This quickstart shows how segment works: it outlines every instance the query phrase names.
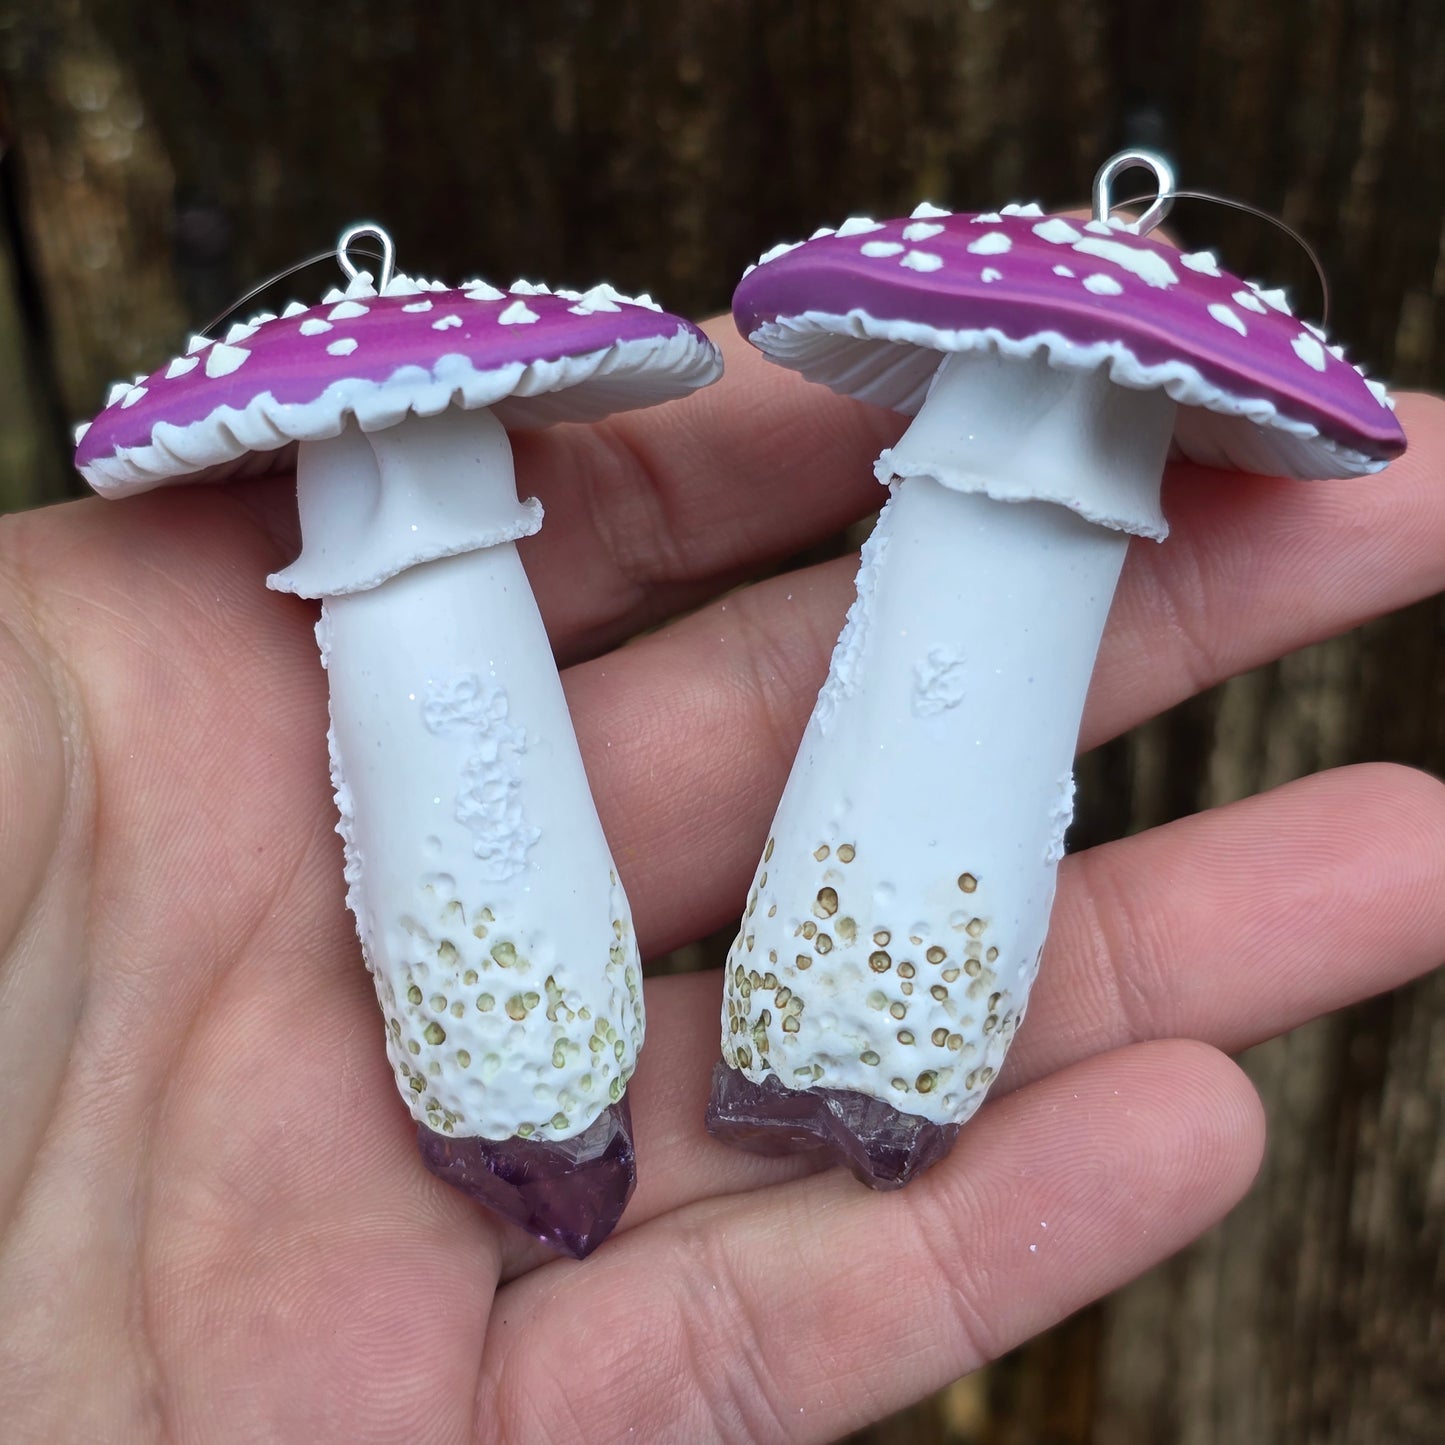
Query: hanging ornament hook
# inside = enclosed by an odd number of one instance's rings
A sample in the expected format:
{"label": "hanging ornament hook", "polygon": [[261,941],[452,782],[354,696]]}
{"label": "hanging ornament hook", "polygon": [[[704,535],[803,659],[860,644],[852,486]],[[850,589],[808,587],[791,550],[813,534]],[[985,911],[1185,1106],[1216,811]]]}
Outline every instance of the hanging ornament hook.
{"label": "hanging ornament hook", "polygon": [[1106,161],[1097,172],[1093,184],[1093,216],[1096,221],[1107,222],[1113,207],[1110,191],[1111,183],[1122,173],[1137,168],[1151,171],[1157,183],[1157,195],[1153,202],[1138,219],[1126,225],[1124,229],[1136,235],[1145,235],[1163,221],[1171,209],[1174,201],[1175,179],[1171,165],[1160,154],[1142,149],[1133,149],[1117,153]]}
{"label": "hanging ornament hook", "polygon": [[355,280],[359,273],[347,252],[354,243],[365,238],[373,239],[379,246],[381,253],[376,288],[379,293],[383,292],[393,279],[395,254],[394,244],[388,232],[378,224],[371,222],[362,222],[351,226],[341,234],[336,249],[336,261],[349,282]]}

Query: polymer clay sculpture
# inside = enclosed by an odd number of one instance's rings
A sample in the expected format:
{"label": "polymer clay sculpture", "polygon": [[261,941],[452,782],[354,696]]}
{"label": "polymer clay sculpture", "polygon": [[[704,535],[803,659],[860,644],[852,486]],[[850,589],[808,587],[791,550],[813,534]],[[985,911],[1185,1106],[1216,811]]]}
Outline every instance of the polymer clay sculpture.
{"label": "polymer clay sculpture", "polygon": [[[387,1050],[428,1168],[559,1250],[581,1258],[613,1229],[636,1182],[627,1089],[644,1031],[641,975],[628,904],[594,806],[552,653],[514,542],[541,527],[541,504],[517,499],[508,430],[591,419],[680,396],[718,377],[719,354],[695,326],[603,285],[578,294],[520,282],[505,291],[476,280],[456,288],[391,273],[391,241],[375,227],[359,225],[344,235],[336,257],[350,283],[313,307],[297,304],[232,327],[223,340],[200,338],[159,372],[115,388],[105,409],[78,438],[77,465],[99,494],[117,499],[181,481],[229,479],[296,467],[302,554],[268,585],[322,602],[317,637],[330,684],[330,766],[344,842],[347,894],[382,1009]],[[384,248],[379,283],[353,266],[347,247],[368,235]]]}
{"label": "polymer clay sculpture", "polygon": [[[890,496],[862,553],[854,601],[769,833],[725,969],[721,1061],[714,1074],[707,1126],[714,1135],[759,1153],[824,1148],[872,1187],[896,1188],[942,1157],[997,1078],[1038,970],[1073,798],[1072,762],[1093,662],[1131,535],[1163,541],[1160,478],[1170,452],[1206,466],[1297,478],[1349,477],[1376,471],[1405,447],[1389,398],[1314,326],[1293,316],[1282,294],[1224,272],[1210,252],[1180,253],[1146,236],[1169,208],[1172,177],[1159,157],[1133,151],[1111,159],[1096,177],[1094,219],[1081,222],[1021,204],[982,214],[953,214],[928,204],[893,222],[861,217],[766,253],[738,284],[732,309],[740,331],[770,359],[828,387],[914,418],[874,467]],[[1137,222],[1111,214],[1110,182],[1133,165],[1154,170],[1160,197]]]}

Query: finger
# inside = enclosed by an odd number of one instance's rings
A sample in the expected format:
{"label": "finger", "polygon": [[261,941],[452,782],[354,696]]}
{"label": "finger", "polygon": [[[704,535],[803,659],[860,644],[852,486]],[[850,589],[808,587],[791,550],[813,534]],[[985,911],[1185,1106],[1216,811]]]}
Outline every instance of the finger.
{"label": "finger", "polygon": [[[1023,1026],[994,1093],[1001,1095],[1110,1048],[1162,1038],[1194,1038],[1231,1053],[1422,975],[1445,959],[1445,785],[1423,774],[1392,766],[1372,765],[1340,770],[1065,859],[1042,970]],[[714,972],[649,982],[649,1041],[630,1089],[640,1157],[648,1161],[622,1228],[632,1228],[698,1199],[798,1177],[820,1167],[819,1156],[766,1159],[718,1145],[700,1129],[719,1041],[720,977]],[[541,1255],[514,1256],[508,1274]]]}
{"label": "finger", "polygon": [[1175,1042],[1133,1048],[1087,1062],[986,1108],[946,1162],[900,1194],[872,1194],[835,1172],[756,1193],[697,1204],[612,1241],[583,1269],[549,1265],[502,1290],[483,1362],[482,1412],[524,1403],[539,1438],[560,1438],[576,1428],[575,1401],[586,1400],[588,1438],[827,1440],[910,1401],[994,1357],[1176,1251],[1218,1219],[1241,1196],[1256,1171],[1264,1133],[1258,1101],[1244,1076],[1221,1055],[1195,1044]]}
{"label": "finger", "polygon": [[1126,1041],[1177,1036],[1197,1038],[1234,1053],[1320,1016],[1420,977],[1445,961],[1445,785],[1427,774],[1392,765],[1359,765],[1304,779],[1243,801],[1066,858],[1042,969],[1027,1020],[1000,1082],[1008,1089]]}
{"label": "finger", "polygon": [[[740,903],[853,591],[853,560],[841,560],[748,587],[614,655],[569,670],[566,681],[590,777],[648,950],[665,949],[722,924]],[[1211,475],[1208,486],[1174,487],[1186,515],[1165,545],[1139,544],[1130,554],[1085,709],[1081,747],[1091,746],[1225,677],[1445,587],[1445,495],[1429,468],[1445,446],[1445,403],[1418,397],[1401,406],[1421,450],[1365,484],[1299,484]]]}

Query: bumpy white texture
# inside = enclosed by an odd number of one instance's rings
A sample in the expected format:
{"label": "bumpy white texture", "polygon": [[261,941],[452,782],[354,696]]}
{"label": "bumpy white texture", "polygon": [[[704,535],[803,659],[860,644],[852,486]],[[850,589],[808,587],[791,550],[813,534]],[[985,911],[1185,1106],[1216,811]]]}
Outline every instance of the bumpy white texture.
{"label": "bumpy white texture", "polygon": [[770,357],[835,390],[912,416],[920,409],[939,364],[938,352],[990,353],[1019,360],[1042,357],[1050,367],[1073,372],[1103,370],[1114,384],[1132,390],[1161,390],[1180,406],[1173,443],[1179,454],[1201,464],[1304,479],[1373,474],[1387,465],[1319,434],[1313,424],[1284,416],[1269,400],[1236,395],[1210,383],[1195,368],[1182,361],[1147,366],[1121,341],[1080,344],[1050,329],[1017,340],[992,327],[951,330],[874,317],[857,309],[841,314],[809,311],[763,323],[748,338]]}
{"label": "bumpy white texture", "polygon": [[149,442],[91,462],[84,471],[87,482],[104,496],[123,497],[179,481],[218,481],[279,470],[294,443],[335,438],[353,421],[366,433],[388,429],[409,416],[432,417],[455,405],[466,409],[491,408],[498,421],[509,430],[539,429],[559,422],[597,420],[616,411],[650,405],[717,378],[721,362],[699,346],[693,334],[681,326],[673,336],[621,342],[588,354],[480,370],[458,352],[441,356],[431,368],[403,367],[381,382],[352,377],[332,384],[309,404],[279,404],[269,390],[259,393],[243,408],[224,406],[188,426],[157,423]]}
{"label": "bumpy white texture", "polygon": [[[514,544],[505,543],[412,566],[371,588],[326,597],[318,637],[330,684],[332,776],[346,849],[348,897],[385,1019],[388,1050],[401,1092],[416,1119],[445,1134],[563,1139],[581,1132],[624,1091],[644,1033],[640,970],[628,907],[591,796],[548,640]],[[329,470],[325,456],[311,467],[311,447],[336,448],[349,467],[361,462],[350,437],[302,448],[299,482],[308,547],[323,516],[305,504],[310,474]],[[470,484],[516,497],[509,465]]]}
{"label": "bumpy white texture", "polygon": [[[1109,495],[1134,516],[1156,513],[1170,405],[1160,397],[1128,393],[1135,415],[1116,418],[1118,453],[1102,451],[1087,419],[1063,397],[1041,415],[1020,416],[1016,445],[985,439],[976,458],[931,415],[921,415],[897,448],[932,463],[948,484],[921,470],[897,483],[870,542],[869,571],[785,789],[725,972],[723,1058],[752,1080],[857,1091],[938,1123],[962,1123],[977,1109],[999,1069],[1025,1008],[1046,933],[1072,797],[1072,760],[1093,661],[1128,543],[1127,532],[1091,524],[1070,507],[1025,498],[1030,469],[1049,477],[1072,458],[1077,496]],[[988,360],[972,359],[972,398],[948,384],[935,389],[925,409],[955,423],[1006,409]],[[991,485],[960,486],[966,468],[987,459],[997,472]],[[1121,498],[1120,478],[1135,491],[1132,501]],[[1077,425],[1050,429],[1055,414]]]}

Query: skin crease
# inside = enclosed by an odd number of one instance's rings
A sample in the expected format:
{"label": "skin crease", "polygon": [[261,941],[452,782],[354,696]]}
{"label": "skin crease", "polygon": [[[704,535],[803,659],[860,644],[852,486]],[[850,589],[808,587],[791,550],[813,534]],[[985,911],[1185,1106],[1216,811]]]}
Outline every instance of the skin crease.
{"label": "skin crease", "polygon": [[[650,982],[648,1045],[632,1088],[640,1187],[617,1235],[582,1265],[553,1259],[425,1174],[385,1060],[379,1018],[344,899],[325,755],[325,692],[306,604],[265,592],[263,576],[295,553],[294,497],[287,480],[67,505],[0,521],[0,1409],[9,1441],[829,1441],[979,1365],[1177,1250],[1220,1218],[1250,1185],[1264,1145],[1260,1105],[1228,1052],[1426,972],[1445,956],[1445,787],[1402,767],[1348,768],[1069,858],[1033,1008],[998,1089],[947,1161],[900,1195],[876,1195],[802,1160],[762,1160],[712,1143],[700,1127],[719,1023],[715,974]],[[851,559],[736,586],[878,504],[868,463],[902,423],[767,366],[718,322],[730,373],[698,397],[605,424],[516,438],[519,480],[549,511],[523,555],[559,655],[597,801],[631,897],[645,954],[700,936],[735,916],[851,592]],[[1089,747],[1222,678],[1445,587],[1445,404],[1401,399],[1411,453],[1375,479],[1303,485],[1177,468],[1165,484],[1172,539],[1133,546],[1096,673],[1082,742]]]}

